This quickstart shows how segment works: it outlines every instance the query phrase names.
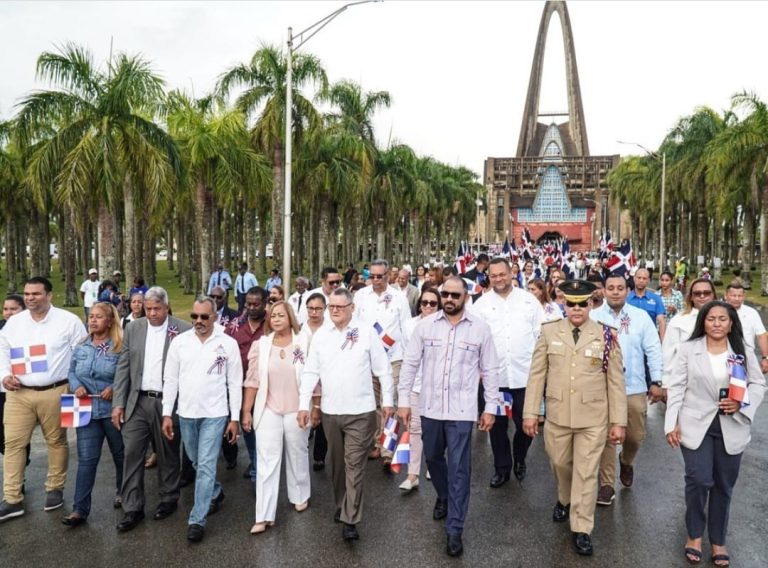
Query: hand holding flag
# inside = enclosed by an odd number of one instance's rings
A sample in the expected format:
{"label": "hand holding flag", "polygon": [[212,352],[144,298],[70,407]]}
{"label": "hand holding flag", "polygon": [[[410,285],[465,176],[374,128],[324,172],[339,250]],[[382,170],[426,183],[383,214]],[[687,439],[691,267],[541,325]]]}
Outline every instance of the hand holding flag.
{"label": "hand holding flag", "polygon": [[390,452],[396,451],[400,425],[395,417],[390,417],[386,422],[385,426],[379,439],[379,442],[383,450],[386,450]]}
{"label": "hand holding flag", "polygon": [[405,431],[402,435],[394,453],[391,464],[391,470],[395,473],[400,473],[400,466],[404,464],[408,464],[410,460],[410,435],[408,431]]}
{"label": "hand holding flag", "polygon": [[61,394],[61,402],[60,425],[63,428],[87,426],[90,423],[92,414],[92,403],[90,395],[78,398],[73,394]]}
{"label": "hand holding flag", "polygon": [[744,365],[744,356],[735,354],[729,354],[728,358],[729,376],[729,391],[728,398],[740,402],[740,409],[750,405],[746,371]]}

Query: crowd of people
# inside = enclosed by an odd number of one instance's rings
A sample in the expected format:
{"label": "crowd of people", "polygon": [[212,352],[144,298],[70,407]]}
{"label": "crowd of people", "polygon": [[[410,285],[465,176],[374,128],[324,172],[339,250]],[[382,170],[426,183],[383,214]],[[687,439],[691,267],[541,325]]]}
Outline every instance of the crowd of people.
{"label": "crowd of people", "polygon": [[[52,284],[44,277],[30,278],[22,296],[8,296],[4,305],[5,326],[0,332],[0,372],[3,394],[3,495],[0,522],[24,515],[24,476],[32,431],[39,423],[49,454],[45,511],[62,508],[69,461],[67,435],[60,423],[62,393],[92,400],[90,422],[76,429],[77,471],[71,510],[61,521],[71,528],[87,522],[103,442],[107,442],[115,467],[115,507],[124,511],[116,530],[127,533],[144,520],[147,499],[144,488],[145,469],[156,466],[159,486],[153,518],[160,521],[176,511],[181,488],[194,483],[194,503],[188,518],[187,540],[201,542],[208,519],[226,499],[216,472],[220,454],[229,469],[236,467],[241,436],[249,459],[244,476],[254,484],[255,510],[251,534],[263,533],[276,523],[281,470],[285,465],[287,498],[299,514],[311,504],[311,472],[330,467],[331,486],[343,540],[357,541],[364,507],[364,482],[367,460],[393,465],[392,424],[410,436],[403,493],[419,488],[423,471],[437,495],[431,516],[445,525],[447,555],[463,554],[463,530],[469,507],[473,430],[489,433],[494,467],[490,488],[526,478],[528,449],[541,432],[557,485],[552,521],[570,524],[574,549],[579,555],[592,555],[595,506],[612,506],[617,478],[622,487],[633,486],[635,461],[645,439],[648,404],[666,404],[665,434],[671,447],[680,447],[685,462],[686,560],[701,563],[705,528],[715,566],[729,566],[726,539],[730,500],[755,414],[767,387],[762,373],[768,371],[768,335],[756,311],[744,304],[744,288],[738,280],[729,284],[721,301],[711,278],[697,278],[681,293],[671,272],[661,273],[658,292],[650,291],[650,272],[641,268],[629,276],[605,271],[597,260],[575,280],[554,264],[544,270],[533,261],[482,255],[461,275],[455,266],[395,266],[377,259],[358,272],[352,264],[343,274],[334,266],[323,269],[317,288],[306,277],[295,278],[292,294],[275,270],[263,289],[244,263],[234,280],[221,263],[211,276],[205,294],[193,301],[188,321],[171,315],[167,291],[137,279],[129,296],[119,295],[119,284],[100,282],[94,269],[82,286],[87,327],[74,315],[51,304]],[[238,308],[227,305],[231,294]]]}

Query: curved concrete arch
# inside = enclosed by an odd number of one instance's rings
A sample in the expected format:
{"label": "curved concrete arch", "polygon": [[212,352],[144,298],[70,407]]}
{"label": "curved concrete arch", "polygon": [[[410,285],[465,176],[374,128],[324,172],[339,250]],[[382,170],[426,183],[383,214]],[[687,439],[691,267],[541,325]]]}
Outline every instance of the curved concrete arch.
{"label": "curved concrete arch", "polygon": [[567,7],[564,1],[547,0],[541,19],[533,61],[517,152],[518,157],[535,155],[538,148],[532,148],[536,136],[538,119],[541,81],[548,28],[553,14],[558,13],[563,34],[566,68],[569,121],[570,133],[578,156],[589,156],[589,151],[585,121],[572,30]]}

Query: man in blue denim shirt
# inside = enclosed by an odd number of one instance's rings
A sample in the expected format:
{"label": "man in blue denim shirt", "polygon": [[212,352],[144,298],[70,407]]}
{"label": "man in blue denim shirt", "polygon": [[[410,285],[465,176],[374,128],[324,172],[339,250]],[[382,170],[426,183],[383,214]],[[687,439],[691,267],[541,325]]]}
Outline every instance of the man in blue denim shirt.
{"label": "man in blue denim shirt", "polygon": [[[628,287],[624,276],[611,274],[605,280],[605,304],[590,312],[590,319],[616,328],[623,357],[626,392],[627,396],[627,420],[626,437],[619,455],[620,469],[620,481],[626,488],[633,484],[633,462],[645,437],[645,427],[648,389],[645,377],[645,360],[647,360],[652,382],[661,381],[662,368],[661,345],[655,325],[644,311],[627,303]],[[599,475],[600,486],[597,499],[597,505],[610,505],[615,498],[616,449],[614,445],[607,442],[601,460]]]}

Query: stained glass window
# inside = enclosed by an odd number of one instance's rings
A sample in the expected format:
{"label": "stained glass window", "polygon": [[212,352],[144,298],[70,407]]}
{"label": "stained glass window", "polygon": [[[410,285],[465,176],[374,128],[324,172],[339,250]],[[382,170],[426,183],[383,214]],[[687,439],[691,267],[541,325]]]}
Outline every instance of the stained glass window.
{"label": "stained glass window", "polygon": [[587,208],[571,207],[566,195],[566,189],[559,168],[551,165],[546,167],[537,195],[532,208],[519,208],[518,213],[518,221],[523,222],[587,222]]}

